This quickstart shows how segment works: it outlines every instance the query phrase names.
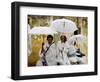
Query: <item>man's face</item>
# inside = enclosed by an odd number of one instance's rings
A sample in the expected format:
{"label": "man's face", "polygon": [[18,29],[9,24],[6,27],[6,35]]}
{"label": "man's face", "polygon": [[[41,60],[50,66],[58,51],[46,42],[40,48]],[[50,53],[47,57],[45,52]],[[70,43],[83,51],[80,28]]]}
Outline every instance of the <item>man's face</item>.
{"label": "man's face", "polygon": [[61,38],[61,42],[64,42],[65,41],[65,37],[63,36],[61,36],[60,40]]}
{"label": "man's face", "polygon": [[53,39],[52,38],[48,38],[48,43],[52,43]]}

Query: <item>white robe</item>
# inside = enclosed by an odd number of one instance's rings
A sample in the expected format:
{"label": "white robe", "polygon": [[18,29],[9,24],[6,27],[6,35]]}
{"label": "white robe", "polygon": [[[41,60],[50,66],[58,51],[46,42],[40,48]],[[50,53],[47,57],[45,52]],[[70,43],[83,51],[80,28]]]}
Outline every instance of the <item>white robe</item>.
{"label": "white robe", "polygon": [[81,53],[77,53],[76,51],[78,50],[73,46],[71,44],[68,50],[69,54],[68,54],[70,62],[76,63],[79,62],[79,64],[86,64],[87,62],[87,57],[85,56],[79,57],[76,55],[81,55]]}
{"label": "white robe", "polygon": [[58,50],[57,61],[62,65],[67,65],[65,64],[69,65],[70,63],[70,62],[67,55],[69,46],[67,42],[63,43],[62,44],[60,40],[57,44],[57,52]]}
{"label": "white robe", "polygon": [[28,55],[29,57],[32,52],[32,45],[31,38],[31,34],[29,33],[31,29],[30,30],[30,25],[28,23],[28,30],[27,28],[28,34],[27,38],[28,36],[28,44],[27,42],[28,46],[28,50],[27,48]]}
{"label": "white robe", "polygon": [[76,55],[75,56],[76,51],[75,47],[71,45],[70,45],[68,49],[68,55],[69,61],[74,63],[78,62]]}
{"label": "white robe", "polygon": [[[50,46],[49,50],[46,52],[45,57],[46,61],[48,66],[57,65],[56,58],[56,51],[57,53],[56,48],[57,50],[56,45],[54,42],[51,46],[47,43],[45,43],[43,47],[45,51],[46,51],[49,46]],[[38,66],[42,66],[42,62],[43,58],[42,60],[43,54],[40,54],[40,58],[41,57],[39,61],[38,61],[36,65]]]}

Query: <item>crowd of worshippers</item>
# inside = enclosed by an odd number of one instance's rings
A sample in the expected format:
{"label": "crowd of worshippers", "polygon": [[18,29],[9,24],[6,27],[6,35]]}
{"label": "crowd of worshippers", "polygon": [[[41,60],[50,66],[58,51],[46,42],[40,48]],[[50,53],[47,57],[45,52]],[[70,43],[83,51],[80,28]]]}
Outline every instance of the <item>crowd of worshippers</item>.
{"label": "crowd of worshippers", "polygon": [[36,66],[45,66],[60,65],[74,65],[81,64],[85,64],[87,63],[87,59],[86,54],[85,54],[81,51],[79,47],[77,47],[77,42],[74,42],[74,45],[69,45],[67,41],[67,37],[65,35],[61,35],[60,38],[60,42],[59,40],[56,44],[53,39],[55,38],[51,35],[48,35],[47,37],[47,41],[46,43],[42,43],[42,48],[41,48],[39,56],[40,56],[40,59],[37,61]]}

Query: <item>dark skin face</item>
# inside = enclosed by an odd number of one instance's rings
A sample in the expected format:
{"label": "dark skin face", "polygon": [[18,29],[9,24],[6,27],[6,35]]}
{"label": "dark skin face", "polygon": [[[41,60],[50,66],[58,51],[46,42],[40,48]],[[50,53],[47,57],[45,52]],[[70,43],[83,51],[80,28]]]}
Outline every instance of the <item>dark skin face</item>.
{"label": "dark skin face", "polygon": [[53,39],[52,38],[48,38],[47,40],[49,44],[52,44]]}
{"label": "dark skin face", "polygon": [[66,42],[67,39],[66,36],[62,36],[60,37],[61,41],[62,42]]}
{"label": "dark skin face", "polygon": [[[50,44],[51,46],[53,39],[52,38],[48,38],[47,40],[49,45]],[[42,48],[41,53],[45,52],[44,51],[44,47],[43,49],[44,43],[42,43]]]}

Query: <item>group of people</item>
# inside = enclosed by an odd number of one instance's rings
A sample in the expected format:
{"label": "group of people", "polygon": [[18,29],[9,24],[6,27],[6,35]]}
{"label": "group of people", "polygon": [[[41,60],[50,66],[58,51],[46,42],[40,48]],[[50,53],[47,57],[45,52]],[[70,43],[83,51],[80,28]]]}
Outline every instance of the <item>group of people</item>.
{"label": "group of people", "polygon": [[81,51],[79,47],[77,47],[77,42],[74,42],[74,45],[69,45],[67,39],[68,38],[64,35],[61,35],[60,38],[60,42],[59,40],[56,44],[53,39],[55,38],[51,35],[48,35],[47,37],[47,41],[46,43],[42,43],[42,48],[41,48],[39,56],[40,56],[40,59],[37,61],[36,66],[45,66],[60,65],[71,65],[82,64],[86,64],[87,62],[87,58],[85,54]]}

